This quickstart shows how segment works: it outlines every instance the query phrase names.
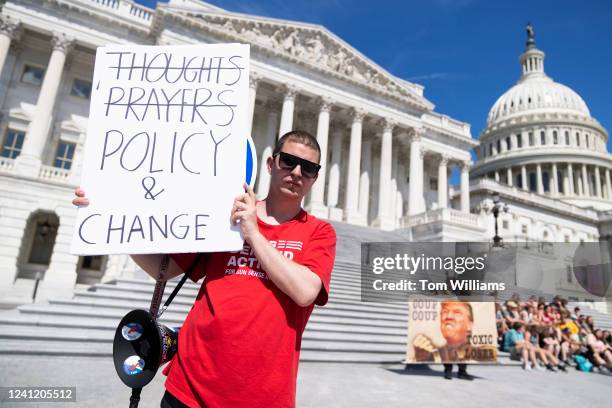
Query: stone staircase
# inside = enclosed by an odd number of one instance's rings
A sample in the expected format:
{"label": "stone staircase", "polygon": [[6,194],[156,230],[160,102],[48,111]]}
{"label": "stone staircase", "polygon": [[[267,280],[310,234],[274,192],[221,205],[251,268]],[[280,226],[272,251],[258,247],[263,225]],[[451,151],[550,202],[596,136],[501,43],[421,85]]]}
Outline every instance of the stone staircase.
{"label": "stone staircase", "polygon": [[[379,231],[374,229],[334,223],[339,238],[337,258],[332,277],[330,300],[324,308],[316,307],[303,336],[301,357],[302,361],[378,363],[402,361],[404,357],[407,332],[407,303],[374,303],[361,301],[360,280],[360,241],[400,241],[404,239],[400,234]],[[74,291],[71,299],[51,299],[45,303],[23,305],[15,309],[0,313],[0,354],[14,354],[93,356],[110,356],[112,352],[112,342],[116,325],[128,311],[137,308],[148,309],[155,282],[146,275],[139,279],[128,279],[122,278]],[[181,326],[197,294],[199,285],[188,280],[160,321],[164,324],[172,327]],[[612,327],[612,316],[591,311],[597,324]],[[169,295],[179,279],[167,283],[165,295]]]}
{"label": "stone staircase", "polygon": [[[360,302],[360,271],[359,267],[360,241],[399,241],[404,239],[401,235],[368,228],[339,223],[334,223],[338,236],[338,254],[332,277],[330,302],[324,308],[315,308],[303,337],[301,357],[305,361],[351,362],[397,362],[403,359],[405,351],[407,304],[385,304]],[[142,279],[117,279],[109,282],[96,284],[84,290],[75,290],[71,299],[50,299],[47,303],[23,305],[15,309],[0,313],[0,353],[13,354],[110,356],[112,352],[112,341],[116,326],[125,313],[135,308],[148,309],[154,284],[152,279],[143,275]],[[198,291],[199,285],[188,281],[161,319],[161,323],[171,326],[180,326],[189,310]],[[167,297],[179,279],[167,283],[165,293]]]}
{"label": "stone staircase", "polygon": [[579,306],[581,309],[581,313],[587,316],[592,316],[593,318],[595,327],[601,329],[605,330],[612,331],[612,315],[610,314],[604,313],[593,308],[586,302],[582,302],[578,303],[574,302],[569,302],[568,307],[571,311],[575,306]]}
{"label": "stone staircase", "polygon": [[[97,284],[84,291],[75,291],[72,299],[52,299],[46,304],[25,305],[0,315],[0,353],[22,354],[73,355],[111,355],[114,331],[119,320],[131,309],[148,307],[154,284],[153,279],[118,279],[109,283]],[[331,289],[332,295],[331,300],[326,307],[316,308],[305,332],[302,345],[302,360],[307,361],[360,362],[396,362],[402,359],[405,351],[406,323],[406,305],[360,303],[359,264],[339,261],[335,266]],[[168,326],[180,326],[189,310],[198,290],[198,285],[188,282],[181,290],[166,313],[162,317],[161,321]],[[176,281],[168,283],[166,291],[167,296],[175,285]]]}

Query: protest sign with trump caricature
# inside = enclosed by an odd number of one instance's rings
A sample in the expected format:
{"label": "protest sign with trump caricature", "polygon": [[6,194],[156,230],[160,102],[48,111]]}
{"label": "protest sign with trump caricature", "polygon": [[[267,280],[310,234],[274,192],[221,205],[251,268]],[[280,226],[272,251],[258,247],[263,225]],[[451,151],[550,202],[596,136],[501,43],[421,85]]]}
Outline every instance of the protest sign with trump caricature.
{"label": "protest sign with trump caricature", "polygon": [[473,302],[453,298],[443,299],[419,298],[409,301],[408,339],[407,346],[406,363],[495,363],[497,355],[497,332],[495,322],[495,310],[493,302]]}

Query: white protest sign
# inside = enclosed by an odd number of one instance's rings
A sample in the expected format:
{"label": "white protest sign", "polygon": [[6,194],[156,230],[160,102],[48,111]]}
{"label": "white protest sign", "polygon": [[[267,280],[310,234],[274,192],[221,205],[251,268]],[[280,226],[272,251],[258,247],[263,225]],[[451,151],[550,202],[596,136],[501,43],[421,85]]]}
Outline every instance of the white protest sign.
{"label": "white protest sign", "polygon": [[215,44],[211,45],[165,46],[106,46],[97,49],[81,186],[90,201],[90,205],[79,209],[74,231],[71,252],[79,254],[206,252],[238,250],[244,245],[238,227],[231,225],[230,214],[234,198],[244,192],[248,123],[249,46],[238,44]]}

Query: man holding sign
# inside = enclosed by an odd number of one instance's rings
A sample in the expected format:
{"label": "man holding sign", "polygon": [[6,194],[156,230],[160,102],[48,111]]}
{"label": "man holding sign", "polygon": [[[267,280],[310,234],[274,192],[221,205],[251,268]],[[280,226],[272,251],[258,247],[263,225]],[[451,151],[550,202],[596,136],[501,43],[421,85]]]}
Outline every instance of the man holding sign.
{"label": "man holding sign", "polygon": [[[306,132],[292,131],[281,137],[267,163],[271,177],[268,198],[258,202],[250,187],[245,185],[245,193],[237,197],[228,215],[234,224],[239,224],[244,241],[241,251],[204,254],[190,277],[194,282],[205,276],[198,296],[179,333],[179,351],[164,372],[168,377],[162,406],[253,407],[294,406],[297,372],[302,334],[315,304],[324,305],[327,301],[332,268],[334,263],[336,238],[334,228],[328,223],[317,219],[301,209],[301,202],[316,180],[319,168],[320,148],[315,138]],[[166,278],[170,279],[183,273],[196,260],[196,253],[172,254]],[[131,255],[135,262],[156,279],[162,255]],[[89,204],[82,190],[77,190],[77,197],[72,203],[80,206]]]}
{"label": "man holding sign", "polygon": [[72,251],[81,255],[118,253],[141,254],[131,256],[138,265],[156,279],[165,252],[172,254],[164,279],[170,279],[190,269],[193,282],[207,276],[179,334],[178,351],[165,372],[168,376],[163,406],[251,407],[294,406],[297,371],[302,334],[315,303],[325,305],[335,256],[335,233],[331,225],[304,212],[300,203],[318,177],[320,149],[314,136],[297,130],[281,137],[267,163],[272,181],[267,199],[257,202],[249,185],[244,186],[246,137],[249,133],[248,118],[249,45],[239,44],[201,44],[180,46],[139,46],[111,45],[97,49],[81,187],[83,185],[92,204],[79,189],[74,204],[84,207],[78,211]]}

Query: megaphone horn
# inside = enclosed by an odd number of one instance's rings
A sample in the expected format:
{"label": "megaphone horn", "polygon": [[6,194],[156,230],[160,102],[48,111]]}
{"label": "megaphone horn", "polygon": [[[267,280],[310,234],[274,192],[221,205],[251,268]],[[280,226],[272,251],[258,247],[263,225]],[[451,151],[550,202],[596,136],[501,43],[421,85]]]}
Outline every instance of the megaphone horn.
{"label": "megaphone horn", "polygon": [[122,318],[116,330],[113,345],[113,360],[118,375],[124,384],[132,388],[142,388],[152,380],[160,366],[170,361],[177,351],[178,345],[178,331],[158,323],[148,311],[138,309],[131,311]]}

